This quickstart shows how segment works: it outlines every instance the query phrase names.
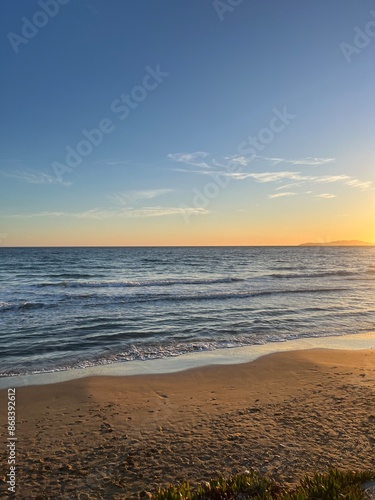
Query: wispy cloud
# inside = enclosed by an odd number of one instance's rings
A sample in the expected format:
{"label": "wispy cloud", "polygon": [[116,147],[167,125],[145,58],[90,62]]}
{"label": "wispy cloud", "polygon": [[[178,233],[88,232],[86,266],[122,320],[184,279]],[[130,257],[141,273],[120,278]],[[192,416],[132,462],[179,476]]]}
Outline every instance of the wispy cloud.
{"label": "wispy cloud", "polygon": [[371,188],[374,182],[370,181],[361,181],[357,179],[351,179],[346,182],[347,185],[354,188],[358,188],[364,190],[372,189]]}
{"label": "wispy cloud", "polygon": [[288,189],[292,187],[299,187],[303,185],[303,182],[293,182],[295,183],[291,183],[279,186],[275,188],[276,191],[286,189]]}
{"label": "wispy cloud", "polygon": [[171,189],[157,189],[153,190],[133,190],[114,193],[108,196],[114,203],[122,205],[127,205],[131,203],[135,202],[139,200],[147,200],[155,198],[169,193],[174,191]]}
{"label": "wispy cloud", "polygon": [[337,195],[330,193],[324,193],[316,195],[317,198],[321,198],[326,199],[336,198],[337,196]]}
{"label": "wispy cloud", "polygon": [[296,165],[317,166],[331,164],[337,160],[335,158],[317,157],[308,157],[297,159],[293,159],[277,158],[257,156],[257,158],[260,158],[264,160],[269,161],[276,165],[276,164],[283,163],[292,165]]}
{"label": "wispy cloud", "polygon": [[[251,179],[259,183],[267,183],[280,184],[274,188],[275,192],[268,195],[268,199],[274,199],[293,196],[299,194],[294,190],[297,188],[305,187],[304,194],[313,195],[312,186],[316,185],[341,184],[349,188],[364,191],[373,189],[373,181],[364,181],[346,174],[326,175],[307,175],[299,171],[286,170],[284,171],[273,171],[249,172],[246,168],[249,162],[247,158],[239,155],[226,157],[222,163],[215,160],[211,162],[217,169],[187,169],[181,168],[173,170],[195,174],[210,176],[214,180],[223,177],[238,181],[242,181],[247,179]],[[293,165],[297,164],[310,165],[329,164],[334,162],[335,158],[309,157],[298,160],[287,160],[280,158],[272,158],[264,157],[268,161],[278,162],[285,161]],[[321,199],[329,199],[336,198],[337,195],[330,193],[322,193],[314,196]],[[227,168],[232,166],[233,162],[240,168]]]}
{"label": "wispy cloud", "polygon": [[[243,167],[247,166],[250,162],[251,162],[252,158],[239,155],[235,155],[226,157],[225,158],[226,161],[232,164],[236,164]],[[213,160],[213,163],[218,166],[225,166],[216,161],[218,160]]]}
{"label": "wispy cloud", "polygon": [[[227,156],[220,161],[214,158],[209,162],[218,167],[228,168],[229,165],[236,165],[239,167],[246,167],[252,162],[256,161],[259,163],[267,163],[273,166],[279,164],[309,166],[315,166],[328,165],[333,163],[337,160],[335,158],[321,157],[307,157],[295,159],[276,157],[268,157],[259,155],[250,157],[236,154],[235,155]],[[201,158],[206,158],[210,156],[208,152],[197,151],[199,152],[187,153],[182,153],[168,154],[168,157],[173,160],[194,166],[211,168],[206,159],[204,162]]]}
{"label": "wispy cloud", "polygon": [[203,208],[187,207],[142,207],[144,208],[129,210],[126,214],[127,216],[132,217],[158,217],[174,215],[204,215],[210,213],[209,211]]}
{"label": "wispy cloud", "polygon": [[271,194],[267,197],[271,199],[283,197],[287,197],[296,195],[298,193],[292,192],[283,192],[281,193]]}
{"label": "wispy cloud", "polygon": [[61,184],[65,186],[69,186],[72,184],[69,182],[64,182],[59,180],[58,178],[45,173],[32,170],[25,170],[13,169],[12,171],[8,171],[0,170],[0,174],[4,177],[13,178],[18,180],[24,182],[31,184]]}
{"label": "wispy cloud", "polygon": [[212,168],[206,162],[201,159],[209,156],[209,153],[201,151],[191,153],[171,153],[167,155],[170,159],[187,164],[194,166],[206,168]]}
{"label": "wispy cloud", "polygon": [[197,170],[193,171],[180,169],[180,171],[212,176],[224,176],[229,177],[235,180],[240,180],[253,179],[257,182],[262,183],[276,183],[286,181],[296,181],[279,187],[275,189],[282,189],[297,185],[301,186],[305,184],[318,184],[341,183],[351,188],[358,189],[363,191],[371,189],[373,186],[373,181],[363,181],[345,174],[318,176],[305,175],[300,172],[288,171],[266,172],[245,172],[247,171],[236,172],[204,170]]}
{"label": "wispy cloud", "polygon": [[241,180],[251,178],[258,182],[263,183],[276,182],[285,180],[302,180],[300,173],[296,172],[284,171],[279,172],[246,172],[230,174],[229,175]]}
{"label": "wispy cloud", "polygon": [[111,209],[102,209],[96,208],[89,210],[80,212],[48,211],[33,213],[24,213],[5,215],[2,217],[11,218],[36,218],[53,217],[57,218],[61,217],[85,219],[91,219],[102,220],[114,217],[136,218],[159,217],[177,215],[204,215],[210,213],[209,211],[203,208],[187,207],[165,207],[158,206],[154,207],[144,207],[137,209],[133,208]]}

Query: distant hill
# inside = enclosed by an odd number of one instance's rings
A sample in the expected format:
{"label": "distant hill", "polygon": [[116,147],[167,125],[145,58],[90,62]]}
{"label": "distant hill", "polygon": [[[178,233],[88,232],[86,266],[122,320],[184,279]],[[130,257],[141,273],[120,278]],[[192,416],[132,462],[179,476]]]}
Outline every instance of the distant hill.
{"label": "distant hill", "polygon": [[301,244],[297,246],[375,246],[375,244],[374,243],[370,243],[357,240],[344,240],[340,241],[327,242],[319,243],[313,243],[311,242]]}

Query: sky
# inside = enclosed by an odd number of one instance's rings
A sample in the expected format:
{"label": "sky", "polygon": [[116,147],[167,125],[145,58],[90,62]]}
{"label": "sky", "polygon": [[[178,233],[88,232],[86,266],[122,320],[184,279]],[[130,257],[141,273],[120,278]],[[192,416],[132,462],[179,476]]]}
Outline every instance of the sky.
{"label": "sky", "polygon": [[1,61],[0,246],[81,246],[238,245],[286,245],[356,239],[375,243],[375,99],[375,2],[371,0],[318,0],[303,2],[299,0],[136,0],[17,0],[7,0],[0,21],[0,51]]}

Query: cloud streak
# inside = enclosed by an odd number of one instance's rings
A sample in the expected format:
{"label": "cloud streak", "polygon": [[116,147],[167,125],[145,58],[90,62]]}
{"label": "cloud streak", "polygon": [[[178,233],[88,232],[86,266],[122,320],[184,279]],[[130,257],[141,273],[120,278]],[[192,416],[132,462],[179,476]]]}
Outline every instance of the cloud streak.
{"label": "cloud streak", "polygon": [[274,165],[282,163],[293,165],[297,165],[316,166],[326,165],[334,163],[336,160],[335,158],[317,157],[307,157],[299,159],[289,159],[281,158],[263,157],[259,156],[256,158],[260,158],[264,160],[272,162]]}
{"label": "cloud streak", "polygon": [[212,168],[206,162],[200,159],[209,157],[209,153],[201,151],[190,153],[171,153],[166,156],[172,160],[197,167],[208,168]]}
{"label": "cloud streak", "polygon": [[31,218],[60,217],[84,219],[91,219],[102,220],[114,217],[137,218],[159,217],[177,215],[204,215],[210,213],[209,211],[203,208],[185,207],[166,207],[157,206],[153,207],[144,207],[137,209],[133,208],[113,209],[102,209],[96,208],[85,211],[79,212],[49,211],[30,213],[3,215],[6,218]]}
{"label": "cloud streak", "polygon": [[241,180],[252,179],[260,183],[279,183],[285,181],[296,181],[279,187],[275,189],[284,189],[293,186],[301,186],[304,184],[319,184],[342,183],[350,188],[359,189],[363,191],[371,189],[373,186],[373,181],[363,181],[345,174],[318,176],[305,175],[300,172],[289,171],[267,172],[245,172],[211,171],[197,170],[193,171],[184,169],[175,169],[184,172],[195,173],[204,175],[215,176],[221,176],[228,177],[235,180]]}
{"label": "cloud streak", "polygon": [[64,182],[60,180],[45,173],[31,170],[22,170],[16,169],[11,172],[2,170],[0,170],[0,174],[4,177],[16,179],[20,181],[25,182],[31,184],[46,184],[50,185],[55,184],[60,184],[65,186],[69,186],[72,184],[69,182]]}
{"label": "cloud streak", "polygon": [[298,193],[292,192],[283,192],[281,193],[271,194],[267,197],[270,199],[274,199],[277,198],[293,196],[297,194]]}
{"label": "cloud streak", "polygon": [[326,199],[336,198],[337,196],[337,195],[330,193],[324,193],[316,195],[317,198],[321,198]]}
{"label": "cloud streak", "polygon": [[[292,159],[277,157],[268,157],[259,155],[250,157],[236,154],[236,155],[227,156],[220,162],[213,158],[210,162],[215,166],[227,168],[229,164],[236,165],[239,167],[245,167],[255,160],[262,162],[270,163],[274,166],[281,163],[289,165],[316,166],[329,165],[337,161],[335,158],[323,157],[307,157],[296,159]],[[202,168],[206,167],[211,168],[211,166],[205,161],[201,160],[201,158],[206,158],[210,156],[207,152],[198,151],[191,153],[174,153],[168,154],[168,157],[173,160],[190,165]]]}
{"label": "cloud streak", "polygon": [[173,189],[156,189],[154,190],[133,190],[121,192],[114,193],[108,196],[115,203],[121,205],[127,205],[131,203],[135,202],[139,200],[147,200],[155,198],[173,192]]}

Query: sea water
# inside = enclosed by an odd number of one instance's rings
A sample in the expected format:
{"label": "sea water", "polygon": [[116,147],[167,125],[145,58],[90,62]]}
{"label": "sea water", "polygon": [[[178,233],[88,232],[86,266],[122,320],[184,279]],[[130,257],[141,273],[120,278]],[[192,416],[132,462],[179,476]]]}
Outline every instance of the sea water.
{"label": "sea water", "polygon": [[186,353],[229,347],[249,346],[293,339],[362,333],[375,330],[375,247],[169,247],[113,248],[0,248],[0,375],[39,373],[128,361],[173,357]]}

